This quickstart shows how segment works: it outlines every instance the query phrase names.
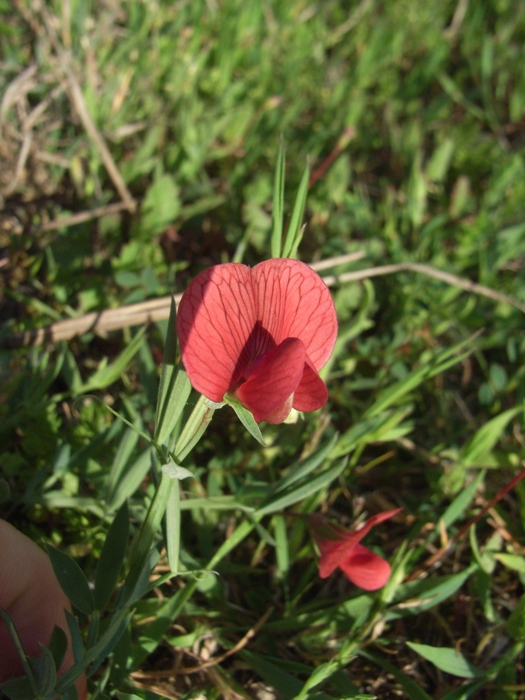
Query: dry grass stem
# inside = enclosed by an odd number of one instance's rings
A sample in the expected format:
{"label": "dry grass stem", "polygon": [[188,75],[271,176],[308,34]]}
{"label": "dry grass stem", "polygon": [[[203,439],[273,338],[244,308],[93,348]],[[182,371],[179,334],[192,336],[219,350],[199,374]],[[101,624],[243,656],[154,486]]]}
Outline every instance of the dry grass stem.
{"label": "dry grass stem", "polygon": [[[142,325],[168,318],[172,295],[140,303],[87,314],[77,318],[56,322],[43,328],[15,333],[0,339],[0,347],[20,347],[67,340],[79,335],[90,332],[101,334],[131,326]],[[514,298],[468,280],[429,266],[417,263],[401,263],[376,267],[324,277],[325,284],[330,287],[340,284],[368,279],[373,277],[410,271],[420,273],[466,291],[490,298],[495,301],[508,304],[525,313],[525,305]],[[311,267],[317,271],[354,261],[363,257],[363,253],[357,252],[313,263]],[[85,216],[90,217],[93,213],[86,212],[76,216]],[[177,305],[181,294],[173,296]],[[106,206],[105,210],[112,206],[124,206],[124,204]],[[51,222],[50,228],[54,228],[55,222]]]}

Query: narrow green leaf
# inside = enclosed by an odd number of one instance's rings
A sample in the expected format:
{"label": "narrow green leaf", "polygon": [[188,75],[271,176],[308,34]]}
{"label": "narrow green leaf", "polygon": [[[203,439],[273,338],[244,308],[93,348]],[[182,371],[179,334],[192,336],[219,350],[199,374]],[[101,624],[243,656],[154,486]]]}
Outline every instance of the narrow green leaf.
{"label": "narrow green leaf", "polygon": [[382,413],[361,420],[353,425],[340,437],[330,456],[334,458],[349,454],[359,445],[385,440],[387,435],[391,430],[399,425],[411,410],[411,406],[401,406],[395,410]]}
{"label": "narrow green leaf", "polygon": [[441,670],[452,675],[463,678],[475,678],[484,675],[484,672],[474,666],[460,653],[455,648],[438,647],[434,647],[424,644],[407,642],[407,646],[424,658],[432,663]]}
{"label": "narrow green leaf", "polygon": [[99,390],[107,387],[120,379],[125,370],[139,349],[141,344],[144,340],[145,328],[143,328],[138,331],[129,344],[118,357],[115,361],[108,365],[100,367],[88,380],[80,389],[78,393],[87,393],[91,391]]}
{"label": "narrow green leaf", "polygon": [[511,613],[506,623],[507,630],[510,636],[516,641],[521,642],[525,642],[525,595],[524,593]]}
{"label": "narrow green leaf", "polygon": [[271,497],[260,506],[256,512],[256,516],[261,517],[285,509],[298,502],[319,491],[327,486],[335,480],[344,470],[347,464],[347,460],[343,459],[314,478],[308,478],[288,491],[283,493],[279,493]]}
{"label": "narrow green leaf", "polygon": [[[438,353],[430,360],[413,372],[407,377],[382,391],[373,405],[364,414],[365,419],[374,417],[399,401],[425,381],[445,371],[450,367],[459,363],[473,352],[472,339],[470,338],[452,347]],[[465,346],[469,346],[467,350],[464,350]]]}
{"label": "narrow green leaf", "polygon": [[277,158],[274,185],[272,216],[271,258],[281,258],[284,208],[285,157],[284,138],[281,136]]}
{"label": "narrow green leaf", "polygon": [[395,604],[388,611],[386,615],[386,621],[408,616],[414,616],[424,611],[431,609],[450,597],[461,588],[474,571],[479,568],[474,564],[464,570],[452,575],[414,581],[399,585],[395,593]]}
{"label": "narrow green leaf", "polygon": [[481,427],[462,450],[461,461],[465,466],[485,466],[492,450],[500,439],[508,423],[517,415],[524,412],[524,406],[518,406],[507,410],[493,418]]}
{"label": "narrow green leaf", "polygon": [[115,510],[121,507],[125,500],[129,499],[138,488],[143,481],[151,466],[152,454],[151,448],[146,448],[131,465],[127,465],[126,469],[122,472],[121,477],[107,497],[107,505],[109,510]]}
{"label": "narrow green leaf", "polygon": [[233,396],[225,395],[224,402],[228,405],[232,407],[240,421],[252,436],[261,444],[265,446],[266,444],[259,427],[254,418],[252,413],[238,402]]}
{"label": "narrow green leaf", "polygon": [[16,678],[6,681],[0,685],[0,689],[5,696],[11,700],[35,700],[35,689],[33,689],[28,678]]}
{"label": "narrow green leaf", "polygon": [[77,618],[67,610],[65,610],[66,619],[71,637],[73,655],[75,662],[79,662],[83,658],[85,649],[82,636]]}
{"label": "narrow green leaf", "polygon": [[175,478],[169,497],[166,512],[166,547],[168,558],[168,564],[173,574],[177,574],[179,567],[180,539],[181,512],[180,505],[180,484],[179,480]]}
{"label": "narrow green leaf", "polygon": [[210,406],[210,402],[202,394],[197,401],[190,416],[177,440],[173,451],[177,462],[181,462],[189,453],[197,443],[203,434],[212,419],[215,409]]}
{"label": "narrow green leaf", "polygon": [[289,226],[286,235],[286,239],[284,244],[282,257],[288,257],[293,258],[297,256],[297,250],[303,236],[305,228],[302,224],[306,202],[308,191],[309,175],[310,175],[308,163],[303,172],[296,197]]}
{"label": "narrow green leaf", "polygon": [[503,553],[495,553],[494,558],[498,561],[504,566],[510,569],[518,572],[525,575],[525,559],[522,555],[518,555]]}
{"label": "narrow green leaf", "polygon": [[479,485],[482,481],[484,476],[484,472],[480,472],[472,482],[461,491],[447,508],[441,518],[445,527],[449,527],[458,519],[463,516],[468,506],[475,496]]}
{"label": "narrow green leaf", "polygon": [[277,570],[281,579],[281,580],[287,581],[290,565],[288,539],[286,529],[286,525],[284,517],[280,515],[275,515],[273,519],[275,539]]}
{"label": "narrow green leaf", "polygon": [[66,633],[61,627],[55,626],[53,630],[51,638],[48,647],[53,656],[56,668],[59,669],[66,653],[68,644],[68,639]]}
{"label": "narrow green leaf", "polygon": [[159,561],[160,557],[160,553],[156,547],[153,547],[145,557],[142,563],[142,568],[137,571],[136,575],[133,575],[133,580],[128,575],[123,589],[122,596],[119,600],[119,608],[129,608],[142,598],[148,592],[155,587],[150,582],[151,572]]}
{"label": "narrow green leaf", "polygon": [[126,468],[129,460],[137,444],[139,437],[138,431],[128,427],[123,434],[116,452],[107,481],[106,493],[105,500],[109,505],[112,501],[114,492],[123,473],[126,473]]}
{"label": "narrow green leaf", "polygon": [[168,328],[164,353],[157,402],[155,421],[155,441],[161,445],[168,444],[170,436],[179,421],[191,391],[191,385],[186,373],[181,366],[175,364],[177,351],[176,316],[176,308],[174,299],[172,297]]}
{"label": "narrow green leaf", "polygon": [[62,675],[58,681],[56,687],[57,692],[61,693],[67,688],[88,669],[89,665],[98,657],[107,656],[118,641],[132,615],[125,609],[114,616],[109,626],[96,645],[86,650],[82,658],[71,668]]}
{"label": "narrow green leaf", "polygon": [[56,576],[62,589],[74,607],[87,615],[91,614],[95,607],[94,599],[87,580],[83,572],[75,561],[66,554],[51,545],[47,545],[47,551]]}
{"label": "narrow green leaf", "polygon": [[161,479],[156,489],[145,519],[131,549],[130,558],[130,569],[124,587],[124,599],[130,596],[130,591],[134,590],[139,579],[150,556],[150,551],[157,535],[168,504],[170,493],[173,486],[173,481],[165,472],[161,472]]}
{"label": "narrow green leaf", "polygon": [[41,652],[40,657],[36,663],[37,671],[37,683],[40,696],[46,697],[54,689],[57,679],[57,672],[54,659],[52,654],[48,648],[41,644],[40,646]]}
{"label": "narrow green leaf", "polygon": [[302,688],[303,684],[300,680],[282,668],[280,659],[276,659],[243,649],[239,654],[248,664],[250,668],[257,672],[262,678],[284,698],[295,698]]}
{"label": "narrow green leaf", "polygon": [[328,442],[320,447],[306,459],[300,462],[285,476],[278,481],[272,488],[272,495],[274,496],[278,493],[282,492],[289,488],[295,483],[306,477],[324,461],[327,457],[337,441],[339,435],[335,434]]}
{"label": "narrow green leaf", "polygon": [[375,663],[386,672],[391,674],[399,684],[408,700],[432,700],[431,696],[426,693],[423,689],[408,676],[399,669],[395,665],[390,663],[379,654],[375,654],[368,649],[361,649],[359,655]]}
{"label": "narrow green leaf", "polygon": [[116,586],[127,548],[129,533],[129,514],[126,500],[118,511],[108,531],[96,570],[94,596],[96,610],[103,610],[107,604]]}
{"label": "narrow green leaf", "polygon": [[[30,664],[28,660],[21,640],[19,636],[15,625],[8,613],[4,608],[0,607],[0,616],[3,620],[15,647],[22,664],[27,681],[32,692],[32,698],[37,692],[37,684]],[[4,689],[5,685],[2,685],[2,690],[7,693]]]}

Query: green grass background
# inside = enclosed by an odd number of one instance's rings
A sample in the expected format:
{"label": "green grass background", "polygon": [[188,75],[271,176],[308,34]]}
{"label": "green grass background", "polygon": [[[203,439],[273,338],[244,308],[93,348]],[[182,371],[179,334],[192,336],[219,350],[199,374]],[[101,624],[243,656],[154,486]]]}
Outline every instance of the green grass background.
{"label": "green grass background", "polygon": [[[287,149],[285,211],[289,217],[306,161],[314,175],[308,194],[300,256],[306,262],[362,251],[361,261],[334,269],[338,273],[397,263],[423,263],[525,302],[525,3],[505,0],[423,2],[419,0],[244,2],[240,0],[1,2],[0,213],[2,343],[15,333],[74,316],[178,292],[205,266],[234,258],[252,265],[269,256],[274,172],[281,136]],[[188,601],[181,594],[191,577],[168,581],[138,603],[126,634],[92,679],[93,697],[320,698],[518,698],[525,688],[523,612],[510,617],[524,591],[525,492],[520,483],[437,566],[423,563],[524,467],[525,321],[521,310],[412,270],[334,286],[341,331],[327,377],[330,399],[325,409],[292,426],[264,426],[265,449],[244,432],[228,407],[217,412],[202,441],[184,463],[198,478],[184,483],[182,560],[187,569],[201,569],[235,532],[240,540],[209,575],[200,576]],[[115,511],[127,497],[134,529],[151,495],[147,444],[103,407],[105,401],[142,430],[151,432],[166,322],[158,322],[139,337],[137,327],[99,337],[91,332],[67,342],[0,351],[0,513],[36,540],[52,542],[74,557],[90,581]],[[404,513],[366,540],[394,564],[392,581],[381,594],[363,595],[337,574],[323,583],[317,577],[315,552],[302,520],[288,515],[322,510],[341,525],[397,505]],[[331,439],[330,447],[311,474],[300,477],[301,496],[284,510],[265,516],[241,539],[247,513]],[[53,225],[62,218],[123,200],[74,97],[74,83],[135,207],[67,226]],[[269,616],[240,650],[214,665],[201,665],[230,651],[267,612]],[[405,581],[423,567],[422,578]],[[446,654],[458,646],[464,656]]]}

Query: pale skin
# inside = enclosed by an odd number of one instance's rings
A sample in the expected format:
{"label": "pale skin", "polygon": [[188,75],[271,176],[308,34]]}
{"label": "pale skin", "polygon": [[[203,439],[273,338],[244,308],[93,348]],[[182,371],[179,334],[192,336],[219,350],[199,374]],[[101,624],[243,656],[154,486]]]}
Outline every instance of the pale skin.
{"label": "pale skin", "polygon": [[[64,610],[70,608],[69,602],[59,586],[47,554],[38,546],[4,520],[0,520],[0,606],[6,610],[14,622],[27,655],[36,657],[40,656],[40,643],[48,645],[54,627],[57,625],[67,632],[68,628]],[[23,668],[4,623],[0,618],[0,683],[10,678],[23,675]],[[60,670],[65,671],[73,664],[73,657],[70,644]],[[85,678],[77,683],[80,698],[86,698]]]}

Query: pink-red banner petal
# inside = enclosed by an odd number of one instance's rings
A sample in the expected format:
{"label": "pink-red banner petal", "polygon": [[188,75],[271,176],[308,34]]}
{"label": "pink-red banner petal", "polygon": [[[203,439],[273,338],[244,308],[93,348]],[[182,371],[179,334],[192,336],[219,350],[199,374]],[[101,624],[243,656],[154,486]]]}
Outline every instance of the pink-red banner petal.
{"label": "pink-red banner petal", "polygon": [[247,266],[232,263],[212,267],[201,272],[188,286],[179,305],[177,319],[177,330],[183,363],[194,388],[211,400],[220,402],[231,387],[243,374],[242,358],[256,323],[257,315],[250,270]]}
{"label": "pink-red banner petal", "polygon": [[[271,259],[252,268],[236,263],[214,266],[202,272],[190,283],[179,304],[177,328],[183,363],[193,387],[213,401],[220,402],[228,391],[236,393],[242,386],[243,403],[258,416],[272,414],[272,422],[281,422],[286,418],[285,409],[292,406],[289,393],[269,414],[268,408],[279,400],[290,385],[294,385],[293,392],[298,389],[292,404],[302,411],[316,410],[327,402],[327,390],[316,372],[325,364],[333,349],[337,333],[337,320],[331,295],[323,280],[308,266],[296,260]],[[288,350],[278,362],[266,364],[265,371],[278,372],[277,377],[254,378],[252,367],[284,341],[300,340],[305,353],[301,375],[296,384],[297,367],[295,354]],[[270,392],[283,382],[283,387],[270,403]],[[287,368],[283,364],[287,357],[291,363]]]}
{"label": "pink-red banner petal", "polygon": [[257,302],[258,316],[264,328],[270,332],[278,344],[287,337],[296,337],[303,341],[308,356],[317,370],[323,366],[331,355],[337,335],[337,320],[334,304],[329,291],[321,277],[307,265],[297,260],[285,259],[272,259],[259,264],[253,268],[254,292]]}

